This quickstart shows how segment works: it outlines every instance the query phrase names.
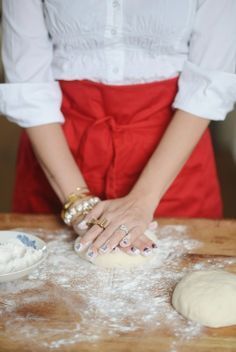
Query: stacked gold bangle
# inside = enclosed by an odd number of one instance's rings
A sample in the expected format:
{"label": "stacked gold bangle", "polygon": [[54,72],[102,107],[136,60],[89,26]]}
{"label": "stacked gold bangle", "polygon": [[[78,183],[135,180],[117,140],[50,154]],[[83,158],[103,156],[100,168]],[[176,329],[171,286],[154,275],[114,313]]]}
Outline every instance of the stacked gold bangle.
{"label": "stacked gold bangle", "polygon": [[69,226],[71,226],[75,219],[78,220],[89,212],[100,200],[98,197],[93,196],[87,188],[88,187],[77,187],[75,192],[70,194],[69,195],[66,202],[64,203],[63,208],[61,212],[61,216],[64,222]]}

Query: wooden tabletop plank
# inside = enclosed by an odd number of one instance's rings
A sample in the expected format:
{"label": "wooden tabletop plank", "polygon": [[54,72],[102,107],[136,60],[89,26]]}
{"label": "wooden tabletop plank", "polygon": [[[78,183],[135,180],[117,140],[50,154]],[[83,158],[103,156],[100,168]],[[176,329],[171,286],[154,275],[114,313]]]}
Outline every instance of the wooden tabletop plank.
{"label": "wooden tabletop plank", "polygon": [[[50,282],[46,282],[38,291],[27,288],[16,296],[13,291],[8,300],[25,300],[30,298],[30,291],[32,296],[38,294],[39,298],[51,294],[48,303],[44,300],[40,304],[40,298],[37,304],[31,303],[24,305],[19,304],[17,317],[21,319],[22,327],[27,322],[27,326],[31,325],[32,338],[23,335],[16,340],[10,335],[7,324],[12,318],[10,311],[4,310],[4,314],[0,320],[0,352],[18,351],[25,352],[32,351],[37,352],[54,351],[73,352],[77,351],[92,352],[140,351],[151,352],[213,352],[236,351],[236,326],[217,329],[205,328],[194,338],[179,340],[164,326],[155,331],[148,331],[144,326],[138,330],[120,333],[116,336],[108,336],[105,331],[97,341],[84,341],[73,343],[55,345],[51,344],[43,346],[42,341],[49,341],[48,331],[55,331],[54,340],[60,341],[67,336],[56,335],[56,331],[66,327],[69,331],[73,331],[74,326],[81,320],[77,312],[84,308],[82,300],[74,291],[66,290]],[[193,248],[183,259],[179,269],[194,263],[215,259],[219,261],[236,257],[236,220],[230,220],[217,221],[201,219],[158,219],[160,226],[171,225],[186,225],[186,235],[201,242],[202,246]],[[0,214],[0,230],[17,228],[30,229],[44,229],[48,231],[67,229],[60,220],[59,216],[45,215]],[[232,264],[225,268],[236,273],[236,265]],[[40,341],[37,340],[39,336],[35,334],[35,328],[39,329],[38,323],[41,330]],[[0,283],[0,295],[4,298],[4,290]],[[73,302],[76,309],[68,308]],[[37,316],[37,321],[33,318]]]}

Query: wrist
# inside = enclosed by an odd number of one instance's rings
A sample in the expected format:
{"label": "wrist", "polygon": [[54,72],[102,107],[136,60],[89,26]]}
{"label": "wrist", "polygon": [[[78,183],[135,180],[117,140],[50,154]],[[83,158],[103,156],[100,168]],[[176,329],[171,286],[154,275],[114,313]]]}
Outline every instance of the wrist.
{"label": "wrist", "polygon": [[[85,192],[83,191],[89,192],[89,190],[86,184],[77,181],[73,182],[72,183],[70,179],[70,182],[67,182],[62,188],[61,186],[63,196],[62,203],[64,206],[64,203],[68,201],[68,200],[72,194],[77,194]],[[78,185],[79,183],[79,187]]]}
{"label": "wrist", "polygon": [[150,213],[153,215],[160,201],[156,196],[155,198],[150,190],[137,190],[133,189],[128,195],[129,198],[133,200],[133,202],[144,209],[149,213]]}

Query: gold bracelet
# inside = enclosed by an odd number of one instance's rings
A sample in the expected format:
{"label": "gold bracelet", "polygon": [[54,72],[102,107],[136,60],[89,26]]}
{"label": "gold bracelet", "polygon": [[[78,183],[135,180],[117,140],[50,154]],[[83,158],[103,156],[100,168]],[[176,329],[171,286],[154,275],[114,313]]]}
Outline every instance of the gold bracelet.
{"label": "gold bracelet", "polygon": [[[61,217],[66,224],[71,226],[76,214],[76,217],[83,215],[85,215],[85,213],[90,211],[96,204],[100,199],[96,197],[89,191],[87,187],[77,187],[76,190],[68,195],[67,199],[62,208],[61,215]],[[77,202],[80,201],[79,203]],[[76,205],[74,204],[77,203]]]}
{"label": "gold bracelet", "polygon": [[86,215],[89,211],[93,209],[93,208],[100,200],[101,199],[95,196],[88,196],[86,197],[81,199],[81,200],[78,204],[74,204],[75,202],[67,209],[62,208],[61,216],[64,222],[69,226],[73,225],[74,220],[76,219],[77,220],[82,214],[82,216]]}
{"label": "gold bracelet", "polygon": [[88,196],[92,196],[91,192],[89,191],[87,187],[77,187],[75,192],[70,193],[67,198],[66,202],[64,203],[63,208],[65,210],[69,209],[73,203],[80,199],[82,199]]}
{"label": "gold bracelet", "polygon": [[63,205],[61,212],[61,217],[65,223],[65,221],[66,215],[68,210],[71,208],[74,203],[80,199],[86,198],[87,197],[91,194],[88,189],[88,188],[84,186],[82,187],[76,187],[76,188],[75,192],[70,193],[67,198],[64,204]]}

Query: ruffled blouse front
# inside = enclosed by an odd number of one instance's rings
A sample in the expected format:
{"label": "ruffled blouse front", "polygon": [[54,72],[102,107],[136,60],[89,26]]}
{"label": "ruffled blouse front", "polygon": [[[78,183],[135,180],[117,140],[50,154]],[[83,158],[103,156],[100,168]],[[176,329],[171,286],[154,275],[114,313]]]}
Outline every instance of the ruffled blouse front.
{"label": "ruffled blouse front", "polygon": [[230,0],[69,0],[3,0],[3,40],[2,53],[6,82],[0,86],[0,109],[2,113],[22,127],[26,127],[55,122],[63,123],[64,119],[60,109],[62,96],[58,80],[88,79],[114,85],[122,85],[151,82],[179,76],[179,89],[172,106],[189,112],[197,116],[214,120],[223,120],[233,108],[236,98],[236,0]]}

